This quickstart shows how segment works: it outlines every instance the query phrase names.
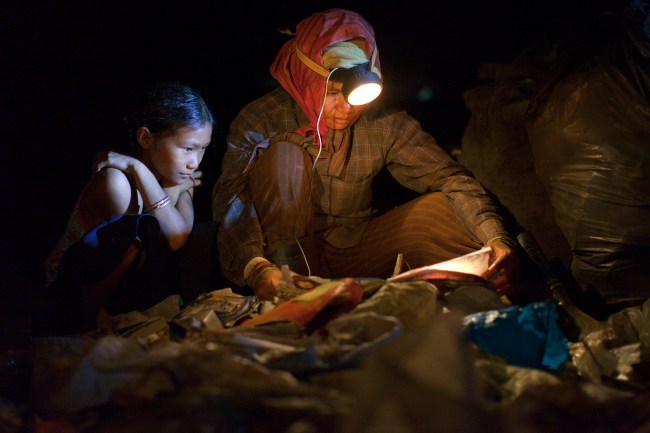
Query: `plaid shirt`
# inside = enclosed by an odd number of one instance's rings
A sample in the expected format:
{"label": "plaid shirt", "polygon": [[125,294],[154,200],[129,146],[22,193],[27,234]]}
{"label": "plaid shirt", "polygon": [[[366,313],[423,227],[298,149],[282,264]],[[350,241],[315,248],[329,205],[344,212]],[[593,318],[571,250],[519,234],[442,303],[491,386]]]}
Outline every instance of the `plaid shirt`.
{"label": "plaid shirt", "polygon": [[[323,188],[315,211],[326,226],[325,239],[335,247],[345,248],[359,243],[365,227],[375,211],[372,207],[373,198],[372,181],[384,166],[400,184],[417,192],[442,191],[462,223],[475,240],[485,244],[496,237],[510,238],[498,213],[498,208],[468,170],[451,158],[447,152],[438,146],[434,138],[422,130],[419,122],[405,112],[385,109],[377,100],[366,108],[351,129],[351,143],[348,158],[339,176],[330,176],[317,168],[317,175]],[[247,178],[243,173],[253,155],[255,147],[275,133],[291,132],[308,124],[308,120],[296,103],[282,88],[278,88],[247,105],[232,122],[227,140],[228,148],[223,158],[221,175],[214,187],[212,206],[214,220],[220,222],[217,239],[222,269],[225,276],[235,283],[243,285],[243,269],[253,257],[263,256],[263,234],[247,188]]]}

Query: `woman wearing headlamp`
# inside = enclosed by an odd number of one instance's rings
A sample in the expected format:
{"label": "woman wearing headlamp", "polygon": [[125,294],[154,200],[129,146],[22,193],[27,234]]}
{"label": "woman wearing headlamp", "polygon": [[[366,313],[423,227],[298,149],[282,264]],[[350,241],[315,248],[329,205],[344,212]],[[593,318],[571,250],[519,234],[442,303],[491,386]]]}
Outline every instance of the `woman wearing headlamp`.
{"label": "woman wearing headlamp", "polygon": [[[295,36],[284,44],[270,68],[271,75],[281,84],[278,88],[247,105],[231,123],[221,174],[213,190],[213,217],[219,224],[217,239],[222,273],[235,284],[249,286],[260,299],[272,299],[282,276],[278,266],[287,263],[296,272],[329,278],[356,277],[388,278],[393,273],[397,256],[400,252],[411,269],[462,255],[488,245],[493,248],[490,268],[484,276],[492,281],[502,290],[510,289],[518,261],[513,249],[515,244],[505,228],[496,205],[467,170],[452,159],[409,114],[384,107],[380,101],[369,101],[380,94],[382,84],[379,58],[372,27],[357,13],[340,9],[331,9],[311,15],[297,25]],[[385,167],[400,184],[423,195],[380,216],[373,207],[372,179]],[[361,100],[355,100],[354,90],[359,84],[370,84],[371,92]]]}

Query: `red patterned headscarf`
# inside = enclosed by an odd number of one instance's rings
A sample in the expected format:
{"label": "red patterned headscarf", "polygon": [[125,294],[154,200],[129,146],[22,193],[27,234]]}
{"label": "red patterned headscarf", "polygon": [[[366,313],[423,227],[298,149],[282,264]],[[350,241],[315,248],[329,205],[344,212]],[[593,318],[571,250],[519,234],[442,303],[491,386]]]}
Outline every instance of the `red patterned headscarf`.
{"label": "red patterned headscarf", "polygon": [[[342,42],[360,39],[364,41],[364,49],[367,59],[371,59],[374,53],[375,60],[374,65],[380,71],[379,55],[376,50],[374,30],[370,24],[357,13],[342,9],[331,9],[315,14],[299,22],[296,28],[296,35],[284,44],[270,68],[271,74],[281,85],[297,102],[310,121],[309,128],[296,131],[305,135],[315,132],[315,128],[325,93],[326,78],[320,75],[305,65],[298,57],[296,53],[296,46],[300,47],[301,51],[318,64],[323,66],[323,55],[328,47]],[[328,128],[321,120],[320,132],[324,137]]]}

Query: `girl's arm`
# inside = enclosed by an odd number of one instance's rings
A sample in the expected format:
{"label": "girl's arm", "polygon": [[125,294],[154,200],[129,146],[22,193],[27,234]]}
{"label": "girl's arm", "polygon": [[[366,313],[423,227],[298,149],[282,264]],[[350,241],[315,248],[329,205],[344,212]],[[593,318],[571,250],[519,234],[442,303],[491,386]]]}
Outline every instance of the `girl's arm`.
{"label": "girl's arm", "polygon": [[[186,243],[193,226],[193,210],[191,196],[195,183],[198,187],[200,181],[193,179],[186,179],[181,184],[163,188],[148,167],[137,158],[110,151],[99,153],[95,161],[95,166],[99,173],[97,177],[101,180],[104,167],[117,169],[126,174],[132,179],[143,198],[144,211],[149,212],[157,219],[161,227],[162,232],[166,236],[170,250],[176,251]],[[116,180],[117,176],[108,174],[104,185],[107,195],[107,202],[115,204],[113,208],[105,209],[114,216],[126,211],[131,197],[131,188],[124,188],[124,180],[127,184],[129,179]]]}

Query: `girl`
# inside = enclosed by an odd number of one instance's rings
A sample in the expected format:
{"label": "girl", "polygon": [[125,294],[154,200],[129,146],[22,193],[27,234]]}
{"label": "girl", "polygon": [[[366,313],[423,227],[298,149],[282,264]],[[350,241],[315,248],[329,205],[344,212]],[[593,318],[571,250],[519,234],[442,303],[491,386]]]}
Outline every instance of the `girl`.
{"label": "girl", "polygon": [[134,149],[132,155],[106,151],[97,154],[94,164],[95,172],[77,200],[65,232],[46,261],[46,286],[48,293],[61,302],[69,330],[88,329],[96,325],[97,315],[101,308],[111,314],[144,309],[158,302],[171,293],[173,286],[169,267],[171,255],[185,244],[192,230],[194,216],[192,199],[195,188],[201,185],[201,171],[197,170],[211,139],[213,118],[206,103],[196,91],[180,83],[169,82],[156,84],[138,99],[124,121]]}

